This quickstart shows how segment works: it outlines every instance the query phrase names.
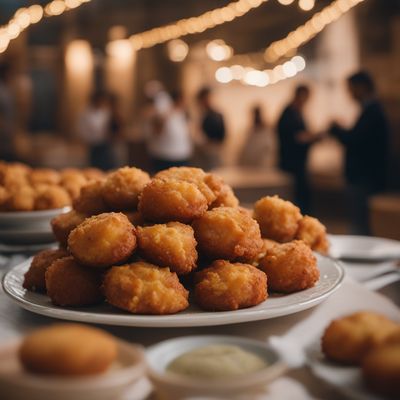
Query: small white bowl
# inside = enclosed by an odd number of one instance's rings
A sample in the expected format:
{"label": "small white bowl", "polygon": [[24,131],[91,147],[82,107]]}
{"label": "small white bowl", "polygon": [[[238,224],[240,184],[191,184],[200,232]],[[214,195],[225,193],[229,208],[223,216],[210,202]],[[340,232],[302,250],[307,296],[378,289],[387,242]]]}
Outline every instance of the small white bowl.
{"label": "small white bowl", "polygon": [[[276,352],[261,341],[231,336],[190,336],[173,339],[162,342],[147,349],[146,354],[148,366],[148,374],[160,399],[177,399],[201,397],[225,397],[230,399],[245,395],[248,399],[264,390],[266,385],[286,371],[287,367],[279,358]],[[267,364],[265,368],[256,372],[230,378],[212,380],[208,379],[197,379],[166,371],[167,366],[175,359],[181,355],[196,348],[214,344],[229,345],[235,345],[245,350],[253,353],[264,359]]]}
{"label": "small white bowl", "polygon": [[51,219],[60,214],[65,213],[71,210],[71,207],[67,206],[62,208],[47,210],[30,211],[28,212],[20,211],[0,212],[0,228],[3,229],[7,228],[12,229],[18,229],[22,230],[43,229],[45,228],[50,229],[50,223]]}
{"label": "small white bowl", "polygon": [[74,378],[70,377],[60,377],[45,375],[38,375],[26,372],[18,360],[18,349],[21,341],[16,341],[0,347],[0,391],[2,399],[25,400],[118,400],[127,389],[145,375],[146,366],[143,346],[134,345],[118,340],[118,356],[116,362],[104,373],[95,376]]}

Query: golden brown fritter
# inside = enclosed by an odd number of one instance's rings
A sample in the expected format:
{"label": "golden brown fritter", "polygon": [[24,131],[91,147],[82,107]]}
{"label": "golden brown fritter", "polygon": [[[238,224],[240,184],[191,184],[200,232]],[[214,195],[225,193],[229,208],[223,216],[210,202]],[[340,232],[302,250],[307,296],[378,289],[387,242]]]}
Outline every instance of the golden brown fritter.
{"label": "golden brown fritter", "polygon": [[9,191],[9,196],[6,203],[5,208],[10,211],[31,211],[34,209],[35,205],[36,194],[35,190],[31,187],[27,185],[24,185]]}
{"label": "golden brown fritter", "polygon": [[120,213],[104,213],[99,215],[88,218],[74,229],[73,229],[68,238],[68,248],[77,261],[84,265],[94,267],[106,267],[124,262],[131,256],[136,247],[136,241],[135,228],[124,214]]}
{"label": "golden brown fritter", "polygon": [[65,249],[50,249],[48,250],[44,250],[38,253],[33,257],[29,270],[25,273],[23,285],[24,288],[33,291],[42,292],[46,292],[45,273],[49,266],[55,261],[61,258],[66,257],[70,254]]}
{"label": "golden brown fritter", "polygon": [[47,269],[45,273],[45,278],[47,293],[53,304],[61,306],[84,306],[96,304],[102,302],[104,298],[101,290],[102,272],[81,266],[77,262],[71,255],[70,257],[61,258],[53,262]]}
{"label": "golden brown fritter", "polygon": [[170,223],[137,228],[138,242],[138,247],[142,256],[147,260],[162,267],[168,267],[179,275],[189,274],[196,267],[197,257],[196,245],[197,243],[194,237],[194,232],[192,227],[178,222],[168,222]]}
{"label": "golden brown fritter", "polygon": [[57,186],[48,186],[44,187],[41,187],[36,190],[35,205],[35,210],[41,210],[56,209],[71,205],[71,199],[68,193],[64,188]]}
{"label": "golden brown fritter", "polygon": [[397,399],[400,397],[400,344],[385,344],[373,349],[366,355],[362,362],[362,371],[365,383],[373,391],[388,398]]}
{"label": "golden brown fritter", "polygon": [[101,170],[97,168],[86,168],[82,170],[82,172],[83,174],[88,181],[102,180],[105,176],[105,173]]}
{"label": "golden brown fritter", "polygon": [[319,252],[323,254],[327,254],[329,249],[329,243],[326,232],[326,228],[318,219],[308,216],[304,216],[299,222],[298,229],[296,235],[296,239],[302,240],[309,246],[314,250]]}
{"label": "golden brown fritter", "polygon": [[171,179],[181,180],[187,182],[194,183],[204,196],[207,200],[207,204],[209,205],[214,202],[221,191],[223,183],[221,179],[212,174],[206,172],[199,168],[189,167],[171,167],[171,168],[161,171],[155,175],[155,178],[164,179],[162,180]]}
{"label": "golden brown fritter", "polygon": [[223,184],[219,193],[217,197],[213,202],[210,207],[210,208],[214,208],[222,206],[229,207],[238,207],[239,205],[239,201],[238,199],[235,195],[232,189],[229,185],[225,184]]}
{"label": "golden brown fritter", "polygon": [[7,209],[8,205],[7,205],[10,195],[8,191],[5,187],[0,186],[0,212],[8,210]]}
{"label": "golden brown fritter", "polygon": [[195,236],[198,243],[199,252],[206,257],[210,259],[223,259],[230,260],[251,261],[258,255],[262,248],[263,244],[257,222],[253,219],[244,211],[238,208],[220,207],[208,211],[202,216],[194,221],[192,225],[195,232]]}
{"label": "golden brown fritter", "polygon": [[72,210],[67,213],[60,214],[51,220],[51,225],[54,235],[56,239],[62,246],[67,247],[68,241],[68,237],[71,231],[77,227],[81,223],[85,220],[86,216],[75,211],[76,210]]}
{"label": "golden brown fritter", "polygon": [[267,296],[267,276],[262,272],[256,268],[248,264],[232,263],[222,260],[212,262],[211,266],[197,273],[195,277],[195,298],[198,305],[203,309],[213,311],[230,311],[254,306],[266,300]]}
{"label": "golden brown fritter", "polygon": [[0,170],[0,185],[1,185],[9,190],[14,190],[20,188],[21,186],[25,186],[29,184],[28,180],[28,176],[29,170],[22,166],[16,163],[17,164],[3,164]]}
{"label": "golden brown fritter", "polygon": [[62,187],[66,189],[70,196],[72,200],[73,200],[79,197],[82,188],[87,184],[87,180],[81,172],[72,170],[68,170],[61,173],[61,182]]}
{"label": "golden brown fritter", "polygon": [[73,201],[73,208],[80,213],[85,214],[90,216],[95,215],[106,212],[108,208],[105,203],[102,196],[103,190],[103,181],[93,181],[82,187],[80,192],[80,196]]}
{"label": "golden brown fritter", "polygon": [[358,365],[370,350],[374,347],[384,342],[387,337],[397,329],[398,325],[384,316],[374,312],[362,311],[332,321],[325,331],[322,338],[322,350],[326,357],[330,360],[345,364]]}
{"label": "golden brown fritter", "polygon": [[38,168],[31,170],[31,171],[29,175],[29,180],[32,185],[32,186],[36,186],[38,184],[42,184],[55,185],[59,184],[60,180],[60,175],[58,171],[52,169],[46,168]]}
{"label": "golden brown fritter", "polygon": [[135,226],[140,226],[145,225],[145,221],[143,217],[139,211],[122,211],[123,214],[127,216],[128,220]]}
{"label": "golden brown fritter", "polygon": [[173,179],[164,180],[158,179],[153,179],[143,190],[139,202],[139,210],[146,220],[159,223],[174,221],[185,223],[190,223],[193,219],[202,215],[207,209],[207,201],[205,197],[195,184],[185,181]]}
{"label": "golden brown fritter", "polygon": [[117,356],[117,345],[115,339],[107,333],[99,329],[80,324],[55,324],[42,328],[38,329],[25,337],[19,350],[19,358],[24,368],[30,372],[38,374],[69,376],[81,376],[97,374],[104,372],[109,368]]}
{"label": "golden brown fritter", "polygon": [[278,196],[266,196],[256,202],[254,208],[254,217],[259,223],[261,231],[263,237],[280,242],[287,242],[293,240],[298,229],[299,221],[301,220],[302,216],[299,208],[292,203],[279,198]]}
{"label": "golden brown fritter", "polygon": [[139,196],[146,184],[150,182],[150,177],[148,173],[140,169],[132,167],[123,167],[107,176],[103,186],[103,197],[105,202],[109,208],[116,211],[119,210],[132,210],[136,208],[138,204],[138,200]]}
{"label": "golden brown fritter", "polygon": [[269,287],[273,291],[285,293],[291,293],[306,289],[314,286],[319,279],[319,270],[317,266],[317,261],[311,249],[303,241],[293,241],[291,242],[272,246],[266,250],[266,255],[260,261],[259,268],[267,274]]}
{"label": "golden brown fritter", "polygon": [[176,274],[170,271],[169,268],[160,268],[154,265],[144,262],[137,262],[118,267],[112,267],[106,274],[103,284],[103,289],[107,301],[114,306],[125,310],[135,314],[153,314],[157,315],[172,314],[182,311],[188,307],[188,292],[181,284]]}

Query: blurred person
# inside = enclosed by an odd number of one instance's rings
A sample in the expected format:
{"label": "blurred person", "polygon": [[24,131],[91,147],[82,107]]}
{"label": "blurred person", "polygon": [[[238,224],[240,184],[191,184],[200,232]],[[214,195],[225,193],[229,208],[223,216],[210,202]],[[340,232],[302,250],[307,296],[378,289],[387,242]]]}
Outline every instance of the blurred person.
{"label": "blurred person", "polygon": [[88,107],[84,110],[79,119],[78,124],[78,133],[80,138],[89,146],[90,158],[90,165],[104,170],[108,170],[115,167],[115,163],[113,150],[111,133],[112,127],[112,115],[110,95],[105,92],[99,91],[92,94]]}
{"label": "blurred person", "polygon": [[260,106],[256,106],[251,109],[252,119],[252,125],[248,134],[239,159],[239,164],[243,166],[252,167],[263,167],[265,166],[272,167],[274,162],[273,149],[272,134],[263,118],[261,108]]}
{"label": "blurred person", "polygon": [[385,113],[376,93],[374,81],[368,73],[361,71],[350,76],[347,80],[347,85],[350,96],[361,106],[361,112],[353,127],[348,130],[334,123],[329,131],[345,146],[345,173],[348,189],[353,234],[369,234],[368,219],[368,197],[373,194],[385,190],[385,183],[388,151],[389,127]]}
{"label": "blurred person", "polygon": [[15,122],[15,113],[16,111],[15,98],[10,85],[11,71],[9,64],[0,64],[0,143],[1,141],[0,150],[0,159],[7,161],[15,161],[14,136],[16,127]]}
{"label": "blurred person", "polygon": [[295,201],[305,215],[310,212],[310,192],[307,174],[307,163],[309,151],[312,144],[318,136],[309,132],[303,117],[304,108],[310,97],[310,90],[308,86],[304,85],[300,85],[296,87],[293,98],[290,104],[286,106],[279,119],[277,128],[279,140],[279,154],[280,158],[279,165],[282,170],[288,172],[293,175],[295,182]]}
{"label": "blurred person", "polygon": [[211,88],[204,87],[197,93],[197,99],[200,106],[202,115],[201,120],[201,128],[206,138],[205,149],[205,156],[207,159],[207,165],[206,169],[212,169],[221,165],[221,156],[222,146],[226,136],[225,125],[223,115],[214,108],[211,102]]}
{"label": "blurred person", "polygon": [[181,92],[177,91],[171,94],[171,104],[169,108],[166,107],[165,99],[163,93],[162,108],[157,102],[157,95],[154,99],[154,108],[152,113],[150,110],[150,124],[147,136],[148,150],[153,162],[153,170],[158,171],[175,166],[184,166],[189,165],[193,150],[193,146],[188,119]]}

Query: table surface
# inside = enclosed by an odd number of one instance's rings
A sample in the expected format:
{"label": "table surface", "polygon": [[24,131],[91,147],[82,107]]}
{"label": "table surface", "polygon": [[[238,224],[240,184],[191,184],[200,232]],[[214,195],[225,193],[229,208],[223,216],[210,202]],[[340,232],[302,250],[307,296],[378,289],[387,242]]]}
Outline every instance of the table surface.
{"label": "table surface", "polygon": [[[299,322],[310,316],[314,309],[310,309],[299,313],[271,320],[253,322],[230,325],[210,327],[184,328],[142,328],[103,326],[101,328],[126,341],[139,343],[148,346],[163,340],[175,337],[197,334],[225,334],[249,337],[262,340],[266,340],[271,335],[282,335]],[[21,308],[8,297],[0,287],[0,342],[24,335],[32,329],[58,321],[48,317],[34,314]],[[289,371],[286,376],[300,383],[308,392],[306,399],[337,399],[344,398],[342,394],[312,375],[306,366]],[[400,298],[399,283],[393,283],[378,292],[388,297],[396,304],[400,306]],[[16,257],[7,265],[0,270],[0,276],[13,264],[20,262],[24,258]]]}

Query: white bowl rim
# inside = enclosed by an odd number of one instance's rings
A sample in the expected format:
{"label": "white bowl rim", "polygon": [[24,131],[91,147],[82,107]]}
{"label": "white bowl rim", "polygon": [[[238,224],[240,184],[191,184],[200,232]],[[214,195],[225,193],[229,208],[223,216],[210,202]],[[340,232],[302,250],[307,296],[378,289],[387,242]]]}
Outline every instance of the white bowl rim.
{"label": "white bowl rim", "polygon": [[[207,389],[214,390],[226,390],[233,391],[238,389],[256,385],[263,382],[267,382],[274,379],[286,371],[288,367],[280,358],[278,353],[265,342],[259,340],[230,335],[194,335],[192,336],[183,336],[166,340],[158,343],[146,349],[146,355],[149,377],[157,383],[165,384],[178,387],[185,389],[194,389],[199,390],[203,389],[206,383]],[[268,365],[264,368],[256,372],[232,377],[215,380],[203,379],[197,379],[167,371],[160,372],[152,367],[151,354],[156,351],[175,342],[193,342],[193,348],[200,347],[203,341],[215,342],[215,344],[222,343],[236,344],[240,347],[247,345],[260,348],[264,351],[272,352],[276,357],[276,361]],[[196,342],[200,344],[197,347]]]}

